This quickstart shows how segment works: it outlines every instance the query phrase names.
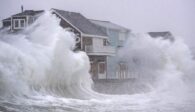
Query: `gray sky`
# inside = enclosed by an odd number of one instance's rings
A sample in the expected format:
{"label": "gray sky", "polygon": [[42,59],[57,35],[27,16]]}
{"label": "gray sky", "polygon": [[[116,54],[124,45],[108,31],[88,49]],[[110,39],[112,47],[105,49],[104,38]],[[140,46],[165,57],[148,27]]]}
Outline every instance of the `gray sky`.
{"label": "gray sky", "polygon": [[[0,19],[5,18],[15,13],[20,12],[20,7],[23,3],[25,9],[47,9],[54,8],[63,9],[69,11],[74,11],[82,13],[85,16],[93,19],[108,20],[113,22],[124,26],[131,29],[135,32],[140,32],[140,33],[144,32],[153,31],[163,31],[167,30],[172,31],[174,35],[181,36],[188,40],[195,37],[195,0],[0,0]],[[192,42],[191,40],[187,42]]]}

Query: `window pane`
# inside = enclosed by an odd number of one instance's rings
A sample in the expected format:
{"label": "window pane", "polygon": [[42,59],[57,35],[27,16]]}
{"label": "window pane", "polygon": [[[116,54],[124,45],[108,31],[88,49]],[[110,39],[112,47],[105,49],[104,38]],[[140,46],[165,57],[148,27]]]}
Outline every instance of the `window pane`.
{"label": "window pane", "polygon": [[15,20],[15,27],[19,27],[19,21],[17,20]]}
{"label": "window pane", "polygon": [[107,40],[105,38],[103,41],[103,45],[106,46],[107,44]]}
{"label": "window pane", "polygon": [[86,45],[92,45],[92,38],[88,38],[86,37],[84,38],[83,39],[83,43]]}
{"label": "window pane", "polygon": [[105,72],[105,63],[99,63],[99,73],[104,74]]}
{"label": "window pane", "polygon": [[25,21],[24,20],[20,20],[20,24],[22,28],[23,27],[25,26]]}

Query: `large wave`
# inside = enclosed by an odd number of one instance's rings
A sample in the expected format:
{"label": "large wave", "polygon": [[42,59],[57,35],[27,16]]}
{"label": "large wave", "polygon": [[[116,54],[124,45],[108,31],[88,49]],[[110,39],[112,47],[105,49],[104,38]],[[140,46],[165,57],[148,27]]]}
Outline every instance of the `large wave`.
{"label": "large wave", "polygon": [[[164,40],[164,37],[158,38],[153,38],[146,34],[137,34],[133,36],[126,42],[125,47],[120,50],[118,54],[119,59],[124,61],[127,63],[131,77],[134,77],[137,81],[137,83],[143,84],[145,88],[147,88],[148,92],[153,94],[151,95],[157,98],[162,98],[167,101],[171,101],[175,102],[175,100],[180,100],[181,102],[185,99],[194,99],[194,95],[192,94],[194,90],[194,83],[195,75],[194,77],[195,62],[192,55],[190,50],[186,44],[185,44],[181,38],[178,38],[173,42],[169,40]],[[143,87],[139,89],[144,89]]]}
{"label": "large wave", "polygon": [[129,38],[124,47],[118,53],[118,59],[126,62],[127,63],[130,75],[137,79],[137,83],[141,83],[149,91],[141,93],[136,93],[132,95],[104,95],[94,92],[91,88],[92,81],[89,72],[90,66],[88,57],[85,52],[80,51],[74,52],[73,50],[75,46],[74,34],[64,29],[59,26],[60,19],[46,11],[46,13],[40,17],[31,25],[23,31],[12,33],[7,33],[6,29],[1,31],[0,32],[0,110],[11,111],[47,111],[90,111],[106,111],[123,111],[132,111],[139,112],[146,111],[150,112],[169,111],[173,112],[194,111],[195,98],[193,94],[194,90],[194,75],[195,63],[190,51],[187,46],[181,39],[176,39],[174,43],[160,38],[154,39],[147,35],[137,35]]}
{"label": "large wave", "polygon": [[84,99],[93,96],[92,94],[91,85],[92,81],[89,72],[90,66],[88,56],[83,52],[73,52],[74,47],[75,45],[74,34],[60,27],[59,24],[60,20],[56,17],[47,12],[45,14],[36,20],[37,21],[23,31],[15,33],[6,33],[6,31],[2,31],[0,35],[0,96],[4,97],[19,96],[27,96],[38,93],[45,94],[50,94],[56,96],[60,95],[65,97],[78,98]]}

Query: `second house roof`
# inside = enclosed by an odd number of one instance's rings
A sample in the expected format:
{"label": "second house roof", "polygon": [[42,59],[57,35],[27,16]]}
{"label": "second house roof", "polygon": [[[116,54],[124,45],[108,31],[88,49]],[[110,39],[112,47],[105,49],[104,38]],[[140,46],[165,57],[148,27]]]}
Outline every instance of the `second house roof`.
{"label": "second house roof", "polygon": [[103,36],[107,37],[105,36],[107,36],[106,30],[104,28],[93,23],[83,16],[82,14],[74,12],[70,12],[62,10],[56,9],[52,9],[58,14],[64,18],[69,22],[75,27],[81,31],[82,33],[90,35]]}

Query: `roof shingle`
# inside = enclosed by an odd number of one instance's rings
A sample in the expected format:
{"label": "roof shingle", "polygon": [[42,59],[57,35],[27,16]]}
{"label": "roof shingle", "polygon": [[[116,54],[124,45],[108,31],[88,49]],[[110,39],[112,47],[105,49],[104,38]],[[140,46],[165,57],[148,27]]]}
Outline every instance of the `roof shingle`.
{"label": "roof shingle", "polygon": [[107,34],[104,29],[103,27],[96,25],[89,21],[89,20],[79,13],[74,12],[70,12],[56,9],[52,9],[55,11],[59,14],[69,22],[80,30],[82,33],[92,35],[103,36],[107,36]]}
{"label": "roof shingle", "polygon": [[99,25],[106,28],[117,30],[126,32],[127,31],[131,31],[129,29],[122,26],[116,24],[109,21],[104,21],[98,20],[88,19],[93,23]]}
{"label": "roof shingle", "polygon": [[163,37],[164,39],[168,39],[172,41],[174,41],[174,38],[171,32],[167,31],[162,31],[164,32],[148,32],[149,35],[154,38]]}
{"label": "roof shingle", "polygon": [[[43,10],[36,10],[38,11],[30,10],[25,10],[24,12],[18,13],[11,16],[30,16],[28,15],[33,16],[39,14],[45,11]],[[4,21],[11,21],[11,17],[8,18],[4,19],[2,20]]]}
{"label": "roof shingle", "polygon": [[36,10],[38,11],[30,10],[24,10],[26,11],[13,15],[14,16],[25,16],[29,15],[33,16],[37,14],[39,14],[45,11],[43,10]]}

